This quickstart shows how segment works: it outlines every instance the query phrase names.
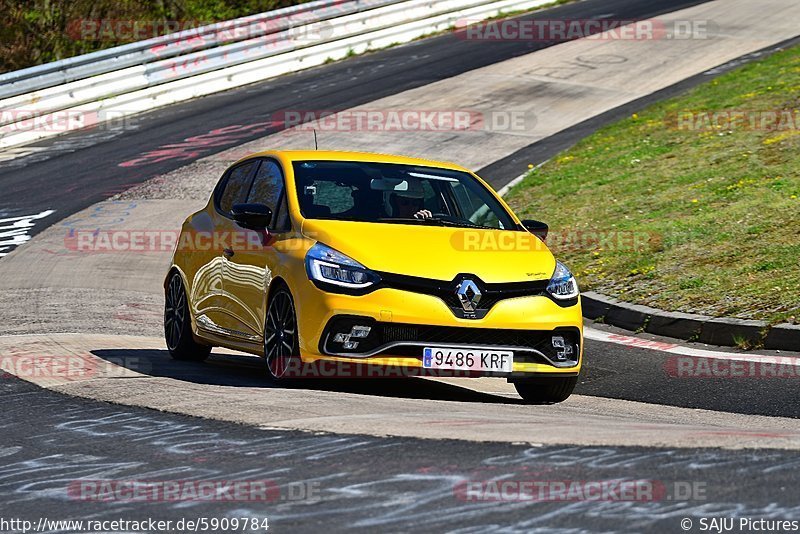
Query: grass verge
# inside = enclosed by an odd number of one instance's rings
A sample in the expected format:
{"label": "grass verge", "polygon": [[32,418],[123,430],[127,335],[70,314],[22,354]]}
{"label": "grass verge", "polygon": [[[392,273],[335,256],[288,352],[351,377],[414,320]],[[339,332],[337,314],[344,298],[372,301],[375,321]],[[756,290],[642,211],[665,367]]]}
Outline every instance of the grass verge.
{"label": "grass verge", "polygon": [[521,217],[547,221],[552,228],[551,249],[573,269],[583,289],[590,289],[631,302],[669,310],[781,322],[796,322],[800,316],[800,60],[799,46],[742,67],[674,99],[658,103],[625,120],[602,129],[530,174],[506,196],[508,201]]}

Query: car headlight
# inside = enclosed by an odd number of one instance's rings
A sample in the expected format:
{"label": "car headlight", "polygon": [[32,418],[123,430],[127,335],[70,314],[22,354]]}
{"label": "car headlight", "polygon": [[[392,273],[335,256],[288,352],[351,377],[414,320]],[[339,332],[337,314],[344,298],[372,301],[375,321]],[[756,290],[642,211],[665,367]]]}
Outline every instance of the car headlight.
{"label": "car headlight", "polygon": [[557,261],[555,270],[547,287],[548,293],[557,300],[566,300],[575,299],[579,294],[579,290],[577,282],[572,274],[565,265]]}
{"label": "car headlight", "polygon": [[313,281],[355,290],[363,289],[373,285],[380,281],[380,277],[353,259],[322,243],[316,243],[307,252],[305,261],[308,277]]}

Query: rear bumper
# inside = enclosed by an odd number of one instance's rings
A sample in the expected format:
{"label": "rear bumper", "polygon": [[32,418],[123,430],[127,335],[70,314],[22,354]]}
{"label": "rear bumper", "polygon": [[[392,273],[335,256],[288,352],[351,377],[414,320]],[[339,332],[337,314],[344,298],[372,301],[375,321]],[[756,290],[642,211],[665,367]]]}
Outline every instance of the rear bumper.
{"label": "rear bumper", "polygon": [[[521,297],[503,300],[495,304],[482,319],[464,319],[456,317],[444,301],[434,296],[389,288],[382,288],[366,295],[356,296],[328,293],[308,282],[293,290],[298,317],[301,355],[304,362],[328,361],[346,364],[362,364],[403,368],[422,369],[422,359],[410,347],[430,346],[434,343],[450,346],[483,346],[513,350],[515,354],[512,373],[525,375],[574,376],[580,372],[582,364],[583,341],[581,308],[579,303],[564,307],[543,296]],[[405,329],[408,337],[415,330],[426,334],[411,343],[395,343],[391,346],[378,345],[364,354],[349,356],[329,350],[325,345],[331,319],[343,316],[364,317],[372,326],[384,329]],[[574,333],[578,346],[577,362],[557,362],[543,350],[538,351],[545,357],[538,357],[527,349],[536,348],[534,343],[526,343],[523,348],[517,343],[506,343],[514,334],[538,336],[549,341],[548,335],[557,331]],[[448,332],[443,338],[431,335],[436,330]],[[461,332],[467,332],[466,343],[461,343],[459,337]],[[524,357],[516,357],[521,348]],[[503,332],[512,336],[503,338]],[[476,376],[488,376],[485,372]]]}

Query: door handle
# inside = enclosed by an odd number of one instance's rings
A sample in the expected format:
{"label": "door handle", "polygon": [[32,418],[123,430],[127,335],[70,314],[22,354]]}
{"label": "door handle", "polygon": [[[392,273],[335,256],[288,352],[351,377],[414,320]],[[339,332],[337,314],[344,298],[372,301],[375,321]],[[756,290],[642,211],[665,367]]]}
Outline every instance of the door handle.
{"label": "door handle", "polygon": [[234,254],[234,253],[233,249],[229,248],[225,248],[223,251],[224,256],[228,258],[232,257]]}

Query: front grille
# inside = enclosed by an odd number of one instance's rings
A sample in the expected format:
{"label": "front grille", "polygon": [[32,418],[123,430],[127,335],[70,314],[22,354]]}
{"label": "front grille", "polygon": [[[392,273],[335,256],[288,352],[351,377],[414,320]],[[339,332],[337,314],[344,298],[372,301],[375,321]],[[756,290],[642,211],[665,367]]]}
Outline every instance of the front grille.
{"label": "front grille", "polygon": [[381,278],[380,286],[429,295],[437,297],[455,312],[464,312],[456,292],[459,285],[464,279],[470,279],[474,281],[481,292],[481,298],[475,309],[482,312],[478,318],[480,318],[501,300],[521,297],[546,295],[548,280],[542,280],[527,282],[497,283],[485,283],[475,276],[468,274],[460,274],[451,281],[446,281],[382,272],[378,273]]}

